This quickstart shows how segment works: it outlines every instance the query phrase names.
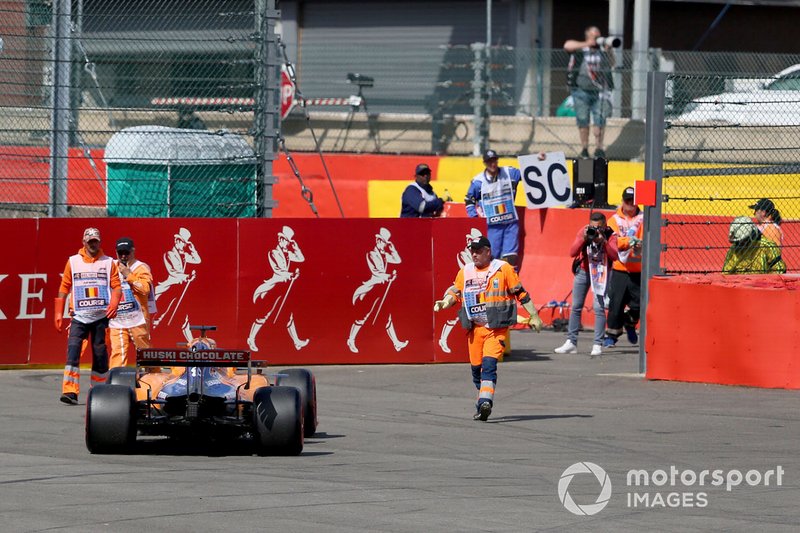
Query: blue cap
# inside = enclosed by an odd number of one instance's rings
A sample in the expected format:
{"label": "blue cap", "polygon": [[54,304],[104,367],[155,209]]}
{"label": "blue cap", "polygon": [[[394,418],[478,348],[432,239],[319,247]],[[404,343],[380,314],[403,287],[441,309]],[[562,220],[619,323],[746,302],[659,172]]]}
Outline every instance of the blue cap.
{"label": "blue cap", "polygon": [[489,149],[484,152],[483,157],[483,161],[486,162],[493,159],[498,159],[498,157],[497,153],[493,150]]}

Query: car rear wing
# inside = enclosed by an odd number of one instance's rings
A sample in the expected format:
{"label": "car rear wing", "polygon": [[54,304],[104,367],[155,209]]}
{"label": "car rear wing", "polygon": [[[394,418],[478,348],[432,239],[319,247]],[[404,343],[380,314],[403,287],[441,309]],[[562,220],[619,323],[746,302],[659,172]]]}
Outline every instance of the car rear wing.
{"label": "car rear wing", "polygon": [[188,349],[160,348],[149,348],[147,349],[137,349],[136,362],[138,367],[164,366],[169,367],[223,367],[246,368],[259,368],[267,366],[267,361],[255,361],[251,359],[250,351],[214,349],[193,351]]}

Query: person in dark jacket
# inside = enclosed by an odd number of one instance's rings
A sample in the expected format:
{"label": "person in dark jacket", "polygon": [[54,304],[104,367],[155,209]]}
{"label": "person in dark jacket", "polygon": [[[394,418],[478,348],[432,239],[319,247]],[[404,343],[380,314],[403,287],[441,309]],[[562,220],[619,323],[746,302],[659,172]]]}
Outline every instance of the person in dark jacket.
{"label": "person in dark jacket", "polygon": [[418,164],[415,170],[415,180],[407,186],[402,195],[400,218],[431,218],[440,216],[444,206],[444,201],[436,195],[430,183],[432,175],[431,170],[427,164]]}

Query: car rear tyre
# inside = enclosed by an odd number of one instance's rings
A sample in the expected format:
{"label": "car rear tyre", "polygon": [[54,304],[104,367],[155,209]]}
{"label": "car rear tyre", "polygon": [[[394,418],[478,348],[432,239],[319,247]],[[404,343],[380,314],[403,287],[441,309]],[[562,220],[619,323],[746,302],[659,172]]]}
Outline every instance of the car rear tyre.
{"label": "car rear tyre", "polygon": [[123,385],[132,388],[136,388],[136,369],[129,367],[116,367],[109,370],[107,384],[112,385]]}
{"label": "car rear tyre", "polygon": [[256,390],[253,401],[253,422],[255,430],[255,439],[256,449],[259,455],[299,455],[303,448],[303,413],[300,393],[295,387],[274,386],[270,387],[262,387]]}
{"label": "car rear tyre", "polygon": [[314,375],[309,370],[298,368],[280,370],[279,374],[286,375],[279,378],[278,385],[283,386],[291,386],[297,388],[300,392],[304,415],[304,437],[312,437],[316,432],[318,423],[317,416],[317,407],[316,384]]}
{"label": "car rear tyre", "polygon": [[136,439],[135,400],[134,390],[130,387],[122,385],[97,385],[90,391],[87,402],[85,434],[87,448],[92,453],[98,454],[113,453],[124,453],[132,446]]}

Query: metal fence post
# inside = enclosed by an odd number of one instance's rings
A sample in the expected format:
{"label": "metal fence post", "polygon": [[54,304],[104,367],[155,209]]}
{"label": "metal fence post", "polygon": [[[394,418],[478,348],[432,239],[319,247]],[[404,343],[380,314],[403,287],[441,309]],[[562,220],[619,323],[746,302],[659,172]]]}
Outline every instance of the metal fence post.
{"label": "metal fence post", "polygon": [[276,157],[280,125],[280,90],[279,83],[280,77],[275,30],[276,21],[280,20],[280,11],[276,9],[276,0],[256,0],[256,16],[255,79],[256,84],[254,114],[254,140],[257,162],[256,174],[257,178],[257,216],[270,218],[275,204],[273,197],[273,187],[275,180],[273,173],[273,162]]}
{"label": "metal fence post", "polygon": [[649,301],[649,281],[653,276],[662,274],[661,263],[661,241],[662,187],[665,111],[665,91],[667,74],[662,72],[649,72],[647,80],[647,96],[645,142],[645,180],[656,181],[656,205],[652,207],[645,207],[645,231],[643,243],[643,258],[641,284],[641,305],[639,359],[639,372],[646,372],[646,343],[647,327],[646,312]]}
{"label": "metal fence post", "polygon": [[487,108],[488,90],[486,76],[488,47],[483,43],[471,43],[471,49],[473,52],[473,60],[472,64],[473,72],[473,79],[471,83],[472,97],[471,102],[473,109],[473,124],[474,128],[473,143],[473,155],[478,156],[487,148],[488,142],[488,115]]}
{"label": "metal fence post", "polygon": [[[79,132],[80,117],[79,117],[82,100],[83,76],[83,66],[79,61],[71,62],[70,68],[71,72],[70,91],[70,113],[71,127],[69,143],[70,146],[75,146],[79,144]],[[71,32],[70,46],[71,46],[71,54],[73,49],[77,52],[80,41],[82,37],[83,13],[83,0],[77,0],[75,4],[74,24],[70,24]]]}
{"label": "metal fence post", "polygon": [[68,154],[70,130],[70,77],[71,55],[70,25],[71,21],[71,0],[55,0],[52,5],[53,49],[52,55],[53,69],[51,96],[51,119],[49,197],[48,217],[63,217],[67,215],[67,196]]}

